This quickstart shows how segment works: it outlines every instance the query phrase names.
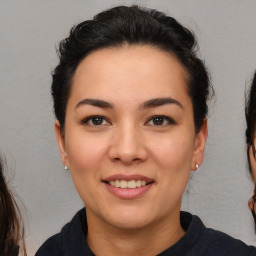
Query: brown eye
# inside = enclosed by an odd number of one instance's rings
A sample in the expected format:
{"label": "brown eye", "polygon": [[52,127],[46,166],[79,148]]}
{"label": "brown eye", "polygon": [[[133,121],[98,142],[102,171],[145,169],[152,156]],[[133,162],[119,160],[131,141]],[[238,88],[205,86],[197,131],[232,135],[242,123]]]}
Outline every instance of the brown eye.
{"label": "brown eye", "polygon": [[84,124],[92,126],[98,126],[109,125],[110,123],[102,116],[90,116],[88,117],[82,121],[82,124]]}
{"label": "brown eye", "polygon": [[104,120],[104,119],[100,117],[96,117],[91,119],[91,123],[94,125],[102,125],[102,124]]}
{"label": "brown eye", "polygon": [[153,124],[156,125],[163,125],[165,120],[163,117],[156,117],[152,119]]}
{"label": "brown eye", "polygon": [[160,116],[155,116],[151,117],[147,123],[147,125],[156,126],[161,126],[173,124],[176,124],[176,122],[171,118],[167,116],[158,115]]}

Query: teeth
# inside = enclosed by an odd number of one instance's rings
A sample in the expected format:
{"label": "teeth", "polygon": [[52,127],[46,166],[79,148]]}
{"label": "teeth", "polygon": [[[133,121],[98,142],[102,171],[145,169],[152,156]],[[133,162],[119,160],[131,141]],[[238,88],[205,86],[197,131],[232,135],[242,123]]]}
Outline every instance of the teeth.
{"label": "teeth", "polygon": [[[120,183],[119,180],[115,180],[117,181],[114,181],[114,186],[116,187],[120,187]],[[111,185],[113,186],[112,183]]]}
{"label": "teeth", "polygon": [[120,183],[120,187],[123,188],[127,188],[128,186],[127,181],[123,180],[121,180]]}
{"label": "teeth", "polygon": [[128,188],[136,188],[136,181],[134,180],[130,180],[132,181],[128,181]]}
{"label": "teeth", "polygon": [[125,189],[126,188],[135,189],[133,188],[141,187],[146,185],[146,181],[144,180],[132,180],[128,181],[124,180],[112,180],[108,182],[111,186],[115,186],[116,187]]}
{"label": "teeth", "polygon": [[142,184],[141,180],[137,180],[136,182],[136,186],[139,187],[143,186],[142,185],[141,182]]}

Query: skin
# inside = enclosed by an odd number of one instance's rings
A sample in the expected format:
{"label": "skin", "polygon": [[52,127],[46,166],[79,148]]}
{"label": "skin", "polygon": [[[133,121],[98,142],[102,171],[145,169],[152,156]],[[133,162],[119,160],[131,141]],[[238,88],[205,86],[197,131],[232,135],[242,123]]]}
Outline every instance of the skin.
{"label": "skin", "polygon": [[[88,226],[87,242],[92,250],[96,255],[155,255],[166,249],[179,240],[185,233],[180,224],[180,212],[181,198],[189,178],[190,171],[196,169],[196,164],[200,165],[203,160],[203,156],[207,134],[207,120],[196,135],[194,124],[192,103],[187,91],[187,73],[182,65],[172,54],[147,46],[126,46],[121,47],[101,49],[90,54],[79,65],[74,76],[70,97],[67,106],[64,135],[57,120],[55,124],[56,135],[63,164],[70,169],[75,186],[86,207]],[[117,174],[130,175],[137,174],[146,176],[154,181],[149,190],[141,196],[134,199],[122,199],[109,192],[103,180],[112,175]],[[145,103],[157,98],[161,99],[171,98],[175,103],[167,103],[154,106]],[[85,99],[101,100],[112,106],[94,106]],[[87,117],[99,115],[104,117],[99,125],[95,125],[96,119],[91,120]],[[156,114],[167,118],[160,117],[160,125],[156,125]]]}
{"label": "skin", "polygon": [[[251,169],[251,173],[252,179],[255,185],[256,183],[256,157],[254,156],[252,146],[251,146],[249,150],[249,156]],[[255,210],[253,211],[256,212],[256,205],[253,201],[251,197],[248,202],[248,205],[251,210]],[[256,144],[256,141],[255,142]]]}
{"label": "skin", "polygon": [[[256,182],[256,157],[253,153],[252,145],[249,150],[249,155],[251,167],[252,173],[252,178],[255,184]],[[255,141],[255,146],[256,144],[256,139]]]}

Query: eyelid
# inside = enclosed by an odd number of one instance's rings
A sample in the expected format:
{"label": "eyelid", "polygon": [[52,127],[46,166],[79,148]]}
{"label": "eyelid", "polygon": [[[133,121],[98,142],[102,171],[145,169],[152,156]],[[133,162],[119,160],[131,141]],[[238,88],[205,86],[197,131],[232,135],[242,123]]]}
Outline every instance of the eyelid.
{"label": "eyelid", "polygon": [[108,124],[106,125],[111,125],[111,123],[105,116],[99,115],[93,115],[89,116],[85,118],[84,117],[81,121],[81,124],[89,125],[94,126],[103,126],[107,124],[93,125],[95,124],[89,124],[89,120],[90,121],[95,118],[100,118],[104,120],[102,121],[106,121]]}
{"label": "eyelid", "polygon": [[[174,125],[178,123],[172,118],[168,116],[164,115],[155,115],[153,116],[152,116],[147,120],[145,124],[148,125],[150,124],[147,124],[155,118],[162,118],[168,121],[168,124],[166,125],[170,125],[173,124]],[[165,126],[166,124],[162,125],[151,125],[154,126]]]}

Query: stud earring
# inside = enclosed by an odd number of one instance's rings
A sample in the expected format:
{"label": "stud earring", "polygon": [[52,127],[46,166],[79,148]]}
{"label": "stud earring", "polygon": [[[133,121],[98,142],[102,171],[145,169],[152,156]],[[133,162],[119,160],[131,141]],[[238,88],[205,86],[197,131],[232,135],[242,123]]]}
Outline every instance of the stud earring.
{"label": "stud earring", "polygon": [[68,170],[68,167],[66,166],[63,168],[66,170]]}
{"label": "stud earring", "polygon": [[195,166],[197,171],[199,169],[199,165],[197,164]]}

